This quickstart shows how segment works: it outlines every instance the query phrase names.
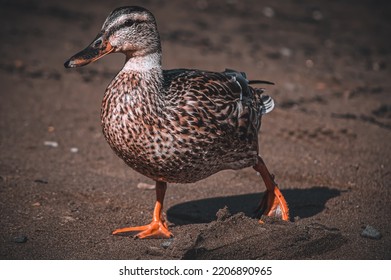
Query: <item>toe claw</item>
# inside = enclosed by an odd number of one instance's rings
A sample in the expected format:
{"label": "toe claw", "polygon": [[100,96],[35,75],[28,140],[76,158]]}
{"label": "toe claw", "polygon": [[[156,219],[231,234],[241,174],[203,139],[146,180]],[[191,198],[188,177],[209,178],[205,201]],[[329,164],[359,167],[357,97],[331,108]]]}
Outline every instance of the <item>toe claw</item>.
{"label": "toe claw", "polygon": [[119,229],[116,230],[112,232],[113,235],[117,235],[125,233],[138,233],[133,236],[134,239],[155,238],[170,238],[174,235],[169,231],[165,222],[159,221],[153,221],[149,224],[144,226],[134,227],[130,227]]}

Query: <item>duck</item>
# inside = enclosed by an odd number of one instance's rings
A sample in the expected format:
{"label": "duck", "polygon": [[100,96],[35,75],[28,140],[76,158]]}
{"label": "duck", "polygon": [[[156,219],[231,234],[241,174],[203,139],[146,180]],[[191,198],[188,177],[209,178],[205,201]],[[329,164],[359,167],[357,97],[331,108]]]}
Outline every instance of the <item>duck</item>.
{"label": "duck", "polygon": [[63,65],[67,68],[82,67],[112,53],[122,53],[126,56],[124,66],[110,83],[105,91],[101,108],[101,124],[104,137],[115,154],[134,170],[155,181],[156,200],[151,222],[145,225],[120,228],[112,231],[112,235],[132,235],[136,238],[169,238],[173,237],[163,213],[163,203],[168,183],[193,183],[226,169],[236,170],[251,167],[260,174],[267,188],[257,208],[258,217],[269,216],[289,221],[289,209],[285,199],[259,153],[258,135],[260,131],[262,116],[273,110],[274,102],[272,98],[264,93],[265,89],[255,86],[259,84],[274,84],[263,80],[248,80],[245,73],[229,69],[219,72],[182,68],[168,70],[162,69],[162,51],[161,42],[154,15],[146,8],[135,6],[127,6],[115,9],[108,15],[99,33],[88,46],[68,59]]}

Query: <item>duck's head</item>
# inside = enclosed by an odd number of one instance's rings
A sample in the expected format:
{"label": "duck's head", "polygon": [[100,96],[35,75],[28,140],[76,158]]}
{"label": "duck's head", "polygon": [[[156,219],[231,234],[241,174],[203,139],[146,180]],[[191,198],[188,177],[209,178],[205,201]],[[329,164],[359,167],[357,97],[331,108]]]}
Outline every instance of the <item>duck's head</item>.
{"label": "duck's head", "polygon": [[141,7],[132,6],[128,7],[123,7],[115,9],[107,18],[104,23],[101,30],[92,43],[83,50],[73,56],[63,64],[66,68],[81,67],[99,59],[107,54],[115,52],[121,52],[126,54],[127,58],[139,56],[144,56],[153,53],[161,53],[161,49],[160,40],[154,16],[146,9]]}

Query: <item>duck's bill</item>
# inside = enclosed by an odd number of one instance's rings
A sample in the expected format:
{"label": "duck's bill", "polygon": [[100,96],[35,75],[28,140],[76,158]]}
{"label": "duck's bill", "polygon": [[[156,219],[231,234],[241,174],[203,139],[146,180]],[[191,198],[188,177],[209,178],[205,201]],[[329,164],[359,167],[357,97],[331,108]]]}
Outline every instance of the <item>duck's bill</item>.
{"label": "duck's bill", "polygon": [[93,43],[83,50],[73,56],[64,63],[65,68],[70,68],[81,67],[86,65],[97,60],[113,51],[114,49],[110,44],[109,42],[103,43],[95,47],[96,43],[96,39]]}

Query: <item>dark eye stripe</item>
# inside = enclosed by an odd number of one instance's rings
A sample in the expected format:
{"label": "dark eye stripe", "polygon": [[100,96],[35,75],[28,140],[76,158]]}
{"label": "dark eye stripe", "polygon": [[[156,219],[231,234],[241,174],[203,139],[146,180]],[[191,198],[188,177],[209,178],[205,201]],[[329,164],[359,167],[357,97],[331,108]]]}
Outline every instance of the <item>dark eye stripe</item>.
{"label": "dark eye stripe", "polygon": [[134,24],[136,22],[132,20],[126,20],[124,24],[126,26],[130,26]]}
{"label": "dark eye stripe", "polygon": [[117,26],[114,25],[108,32],[108,37],[110,36],[117,31],[125,27],[128,27],[133,25],[137,23],[138,24],[146,23],[146,21],[136,20],[126,20],[124,23]]}

